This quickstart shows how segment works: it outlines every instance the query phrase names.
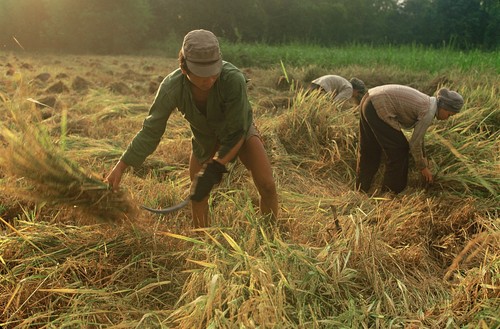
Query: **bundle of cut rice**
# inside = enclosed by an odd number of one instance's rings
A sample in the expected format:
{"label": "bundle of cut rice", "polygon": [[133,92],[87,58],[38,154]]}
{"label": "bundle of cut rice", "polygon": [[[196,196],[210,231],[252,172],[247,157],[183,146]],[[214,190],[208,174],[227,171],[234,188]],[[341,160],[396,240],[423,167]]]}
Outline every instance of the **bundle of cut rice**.
{"label": "bundle of cut rice", "polygon": [[104,181],[95,175],[86,172],[74,162],[64,156],[64,152],[54,144],[48,134],[41,125],[15,119],[15,130],[4,126],[0,128],[0,137],[4,143],[0,151],[0,164],[4,177],[3,190],[14,194],[21,199],[37,202],[45,202],[51,205],[63,205],[79,210],[105,220],[115,220],[122,217],[136,208],[132,203],[125,191],[112,191]]}

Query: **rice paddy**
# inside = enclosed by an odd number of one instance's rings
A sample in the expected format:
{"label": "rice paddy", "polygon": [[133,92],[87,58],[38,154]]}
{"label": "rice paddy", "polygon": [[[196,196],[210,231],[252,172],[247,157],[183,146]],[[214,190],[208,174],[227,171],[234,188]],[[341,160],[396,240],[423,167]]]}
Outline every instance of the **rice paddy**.
{"label": "rice paddy", "polygon": [[[274,58],[265,66],[249,65],[238,58],[237,46],[226,45],[225,55],[245,72],[256,121],[272,163],[280,200],[279,230],[269,230],[258,210],[258,194],[245,168],[236,161],[210,199],[211,228],[193,232],[189,207],[161,217],[139,209],[140,204],[163,208],[183,201],[189,188],[190,129],[180,114],[172,115],[160,146],[141,167],[126,172],[120,192],[111,192],[102,181],[141,126],[160,79],[178,66],[175,59],[150,56],[92,56],[0,53],[0,109],[2,117],[0,140],[0,328],[497,328],[500,324],[500,156],[500,109],[498,63],[490,58],[480,69],[468,64],[472,60],[452,52],[448,54],[464,61],[429,69],[422,49],[411,50],[422,56],[421,64],[398,63],[397,51],[388,50],[390,62],[370,63],[370,49],[358,50],[364,60],[353,64],[351,55],[341,53],[327,66],[324,61],[300,63],[297,56],[278,58],[257,48],[257,53]],[[415,167],[410,163],[409,187],[398,196],[383,194],[367,195],[354,190],[357,140],[358,114],[355,104],[334,105],[325,98],[307,96],[299,90],[314,77],[327,73],[359,77],[370,87],[387,83],[407,84],[431,95],[443,85],[459,91],[465,98],[464,111],[445,122],[435,122],[426,135],[426,145],[436,182],[429,187],[423,184]]]}

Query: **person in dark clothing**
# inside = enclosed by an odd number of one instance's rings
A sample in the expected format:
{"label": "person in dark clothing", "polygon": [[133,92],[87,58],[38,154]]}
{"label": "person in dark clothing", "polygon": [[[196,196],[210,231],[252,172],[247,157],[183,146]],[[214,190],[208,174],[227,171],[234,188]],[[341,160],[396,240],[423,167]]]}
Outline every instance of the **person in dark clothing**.
{"label": "person in dark clothing", "polygon": [[[433,183],[433,176],[428,166],[424,151],[424,136],[433,119],[445,120],[459,112],[464,103],[462,96],[456,92],[445,88],[439,90],[436,97],[431,97],[417,90],[407,86],[391,84],[376,87],[369,90],[362,100],[360,106],[359,144],[358,154],[356,188],[367,193],[370,189],[373,179],[380,165],[382,152],[386,154],[387,160],[383,181],[382,191],[391,191],[399,194],[407,185],[409,151],[413,155],[416,165],[427,183]],[[409,143],[401,129],[413,129]]]}

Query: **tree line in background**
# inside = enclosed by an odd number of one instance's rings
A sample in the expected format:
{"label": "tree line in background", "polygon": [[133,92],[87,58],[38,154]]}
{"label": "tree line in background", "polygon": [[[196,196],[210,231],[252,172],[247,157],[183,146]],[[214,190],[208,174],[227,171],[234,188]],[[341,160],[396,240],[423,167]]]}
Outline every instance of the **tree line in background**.
{"label": "tree line in background", "polygon": [[173,38],[177,40],[190,30],[200,28],[208,29],[230,42],[278,44],[295,42],[330,46],[356,43],[383,44],[417,44],[427,46],[445,46],[460,49],[474,49],[497,50],[500,42],[500,1],[496,0],[212,0],[208,1],[190,0],[0,0],[0,46],[5,49],[54,50],[69,52],[88,52],[106,54],[130,53],[160,45]]}

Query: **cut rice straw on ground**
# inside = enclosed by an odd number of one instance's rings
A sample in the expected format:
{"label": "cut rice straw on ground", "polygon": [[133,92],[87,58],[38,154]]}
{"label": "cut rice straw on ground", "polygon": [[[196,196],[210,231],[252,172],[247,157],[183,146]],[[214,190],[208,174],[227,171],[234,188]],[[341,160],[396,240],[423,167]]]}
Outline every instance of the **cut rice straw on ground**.
{"label": "cut rice straw on ground", "polygon": [[467,169],[471,176],[475,179],[494,196],[498,196],[498,189],[496,189],[487,181],[480,175],[478,173],[475,167],[471,166],[467,160],[451,143],[436,132],[432,135],[437,139],[451,151],[455,155],[457,159],[461,161]]}

